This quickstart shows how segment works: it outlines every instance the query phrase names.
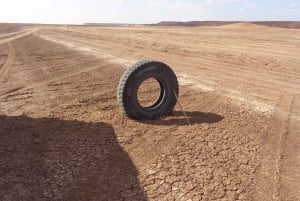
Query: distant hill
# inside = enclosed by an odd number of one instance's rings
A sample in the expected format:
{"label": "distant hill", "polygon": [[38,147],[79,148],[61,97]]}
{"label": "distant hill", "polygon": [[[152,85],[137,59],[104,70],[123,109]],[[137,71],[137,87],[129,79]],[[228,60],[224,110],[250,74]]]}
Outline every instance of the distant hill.
{"label": "distant hill", "polygon": [[226,29],[226,28],[229,29],[256,29],[265,28],[265,26],[259,25],[254,23],[248,22],[239,22],[237,23],[227,24],[219,27],[223,28]]}
{"label": "distant hill", "polygon": [[198,26],[220,26],[235,23],[238,21],[190,21],[186,22],[172,21],[162,21],[162,22],[155,24],[151,24],[154,26],[185,26],[189,27]]}
{"label": "distant hill", "polygon": [[300,21],[260,21],[258,22],[252,22],[255,24],[268,26],[273,27],[287,28],[294,29],[300,29]]}
{"label": "distant hill", "polygon": [[117,23],[84,23],[85,26],[111,26],[109,27],[114,26],[118,26],[116,27],[125,26],[129,26],[132,24]]}
{"label": "distant hill", "polygon": [[[244,23],[241,21],[190,21],[186,22],[170,21],[162,21],[162,22],[155,24],[150,24],[153,26],[184,26],[188,27],[201,26],[220,26],[232,24],[237,23]],[[248,23],[252,23],[254,24],[267,26],[274,27],[286,28],[295,29],[300,29],[300,21],[253,21]]]}

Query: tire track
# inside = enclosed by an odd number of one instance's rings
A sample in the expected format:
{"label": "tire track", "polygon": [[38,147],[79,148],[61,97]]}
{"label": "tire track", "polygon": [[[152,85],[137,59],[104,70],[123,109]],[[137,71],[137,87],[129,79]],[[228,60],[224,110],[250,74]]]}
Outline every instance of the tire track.
{"label": "tire track", "polygon": [[1,93],[0,94],[0,99],[3,98],[5,98],[16,92],[21,91],[27,90],[43,86],[53,82],[55,82],[66,79],[67,78],[75,76],[80,74],[89,72],[101,68],[105,68],[109,66],[109,63],[105,63],[105,62],[101,65],[100,65],[89,67],[82,69],[75,69],[71,72],[63,72],[59,75],[53,76],[53,78],[46,79],[42,79],[26,86],[20,86],[7,90],[9,91],[4,91]]}
{"label": "tire track", "polygon": [[291,114],[291,110],[294,100],[294,96],[289,94],[283,93],[275,109],[271,122],[269,126],[270,127],[264,140],[265,144],[263,146],[261,156],[261,166],[257,175],[256,196],[256,200],[280,200],[280,184],[281,164],[281,160],[283,156],[284,150],[284,142],[287,136]]}
{"label": "tire track", "polygon": [[12,66],[15,59],[15,52],[14,48],[11,43],[7,43],[8,49],[8,55],[6,61],[0,71],[0,81],[2,82],[6,82],[8,79],[9,75],[9,71],[11,67]]}
{"label": "tire track", "polygon": [[0,44],[7,43],[8,43],[14,40],[27,36],[39,30],[40,29],[36,28],[34,29],[28,30],[21,32],[16,32],[14,35],[12,32],[10,36],[12,37],[4,37],[4,39],[1,39],[0,37]]}
{"label": "tire track", "polygon": [[27,31],[25,30],[21,30],[23,31],[11,32],[13,33],[2,34],[0,35],[0,39],[8,38],[14,36],[25,33]]}
{"label": "tire track", "polygon": [[293,101],[293,104],[291,109],[290,120],[288,129],[286,137],[283,143],[283,157],[281,161],[281,172],[279,180],[280,184],[279,194],[280,200],[300,200],[300,168],[299,170],[300,164],[300,142],[299,138],[300,134],[300,119],[298,115],[300,114],[300,96],[296,96]]}

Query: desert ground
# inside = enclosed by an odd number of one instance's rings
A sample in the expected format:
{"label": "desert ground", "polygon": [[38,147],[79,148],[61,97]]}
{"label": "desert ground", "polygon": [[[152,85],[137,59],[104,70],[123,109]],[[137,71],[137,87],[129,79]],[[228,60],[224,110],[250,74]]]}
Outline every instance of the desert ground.
{"label": "desert ground", "polygon": [[[300,199],[300,30],[268,27],[245,23],[213,27],[123,27],[14,25],[0,24],[0,201],[41,201],[158,200],[247,200],[281,200],[296,201]],[[127,67],[140,60],[160,60],[172,67],[178,78],[180,86],[179,100],[192,125],[188,124],[181,108],[177,104],[172,115],[153,121],[136,121],[126,118],[120,111],[116,95],[119,79]],[[156,95],[154,90],[143,92],[150,98]]]}

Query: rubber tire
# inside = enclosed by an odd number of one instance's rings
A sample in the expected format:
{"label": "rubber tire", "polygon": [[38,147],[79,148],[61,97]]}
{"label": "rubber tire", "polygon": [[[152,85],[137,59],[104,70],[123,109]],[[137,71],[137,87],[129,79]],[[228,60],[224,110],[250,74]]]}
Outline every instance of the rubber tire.
{"label": "rubber tire", "polygon": [[[167,65],[161,62],[155,61],[141,61],[128,68],[122,76],[119,83],[117,95],[118,102],[121,109],[124,114],[128,117],[132,119],[141,120],[153,120],[171,114],[176,104],[179,91],[179,87],[177,78],[175,74],[171,68]],[[161,89],[161,95],[157,102],[153,105],[149,107],[143,107],[139,104],[137,96],[137,92],[142,82],[150,78],[154,78],[159,82]]]}

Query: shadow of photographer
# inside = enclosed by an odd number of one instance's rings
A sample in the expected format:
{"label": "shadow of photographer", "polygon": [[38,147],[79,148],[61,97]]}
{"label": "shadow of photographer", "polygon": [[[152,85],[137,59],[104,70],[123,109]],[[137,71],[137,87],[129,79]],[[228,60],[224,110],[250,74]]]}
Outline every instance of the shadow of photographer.
{"label": "shadow of photographer", "polygon": [[146,196],[138,180],[138,172],[130,157],[122,148],[118,142],[112,126],[105,123],[89,123],[46,118],[40,118],[36,119],[25,116],[12,117],[0,115],[0,200],[22,200],[26,201],[37,200],[113,200],[123,199],[136,200],[147,200]]}

